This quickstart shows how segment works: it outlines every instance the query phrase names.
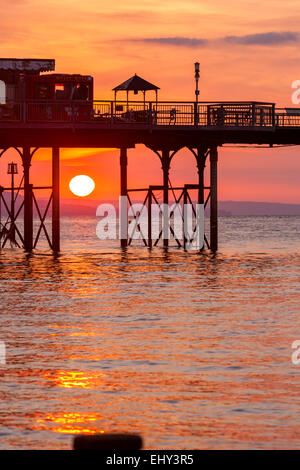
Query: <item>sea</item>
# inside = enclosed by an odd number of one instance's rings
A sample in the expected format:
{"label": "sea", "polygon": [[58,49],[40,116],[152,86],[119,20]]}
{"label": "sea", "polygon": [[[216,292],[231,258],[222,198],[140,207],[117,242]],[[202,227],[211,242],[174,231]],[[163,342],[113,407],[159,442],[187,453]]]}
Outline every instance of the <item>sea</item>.
{"label": "sea", "polygon": [[0,449],[72,449],[74,436],[81,434],[110,433],[137,433],[142,436],[145,449],[300,449],[300,292],[299,281],[300,217],[219,217],[219,253],[188,251],[172,246],[168,249],[158,246],[150,250],[137,241],[126,249],[121,249],[117,240],[99,240],[96,235],[97,217],[63,217],[61,221],[62,235],[61,255],[55,257],[43,245],[31,255],[9,246],[0,252],[0,297],[1,301],[0,348]]}

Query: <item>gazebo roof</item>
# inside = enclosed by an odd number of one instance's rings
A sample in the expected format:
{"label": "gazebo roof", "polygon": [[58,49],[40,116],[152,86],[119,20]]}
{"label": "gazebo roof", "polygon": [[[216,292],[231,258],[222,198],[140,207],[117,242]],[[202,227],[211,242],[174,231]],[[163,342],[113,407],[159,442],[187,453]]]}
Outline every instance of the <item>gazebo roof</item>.
{"label": "gazebo roof", "polygon": [[124,90],[127,91],[140,91],[157,90],[160,88],[155,85],[154,85],[135,74],[135,75],[130,78],[119,85],[112,90],[117,91]]}

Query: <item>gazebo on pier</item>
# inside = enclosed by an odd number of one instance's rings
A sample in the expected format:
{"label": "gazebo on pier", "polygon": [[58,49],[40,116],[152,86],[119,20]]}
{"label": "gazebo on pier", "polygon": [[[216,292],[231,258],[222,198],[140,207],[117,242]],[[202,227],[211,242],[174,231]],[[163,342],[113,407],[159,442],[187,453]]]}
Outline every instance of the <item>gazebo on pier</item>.
{"label": "gazebo on pier", "polygon": [[140,90],[143,92],[144,109],[145,107],[145,100],[146,92],[151,90],[155,91],[156,97],[156,104],[158,100],[158,93],[159,87],[154,85],[135,74],[135,75],[130,78],[114,88],[113,89],[115,96],[115,103],[117,99],[117,91],[126,91],[126,95],[127,105],[129,100],[129,91],[133,91],[136,96]]}

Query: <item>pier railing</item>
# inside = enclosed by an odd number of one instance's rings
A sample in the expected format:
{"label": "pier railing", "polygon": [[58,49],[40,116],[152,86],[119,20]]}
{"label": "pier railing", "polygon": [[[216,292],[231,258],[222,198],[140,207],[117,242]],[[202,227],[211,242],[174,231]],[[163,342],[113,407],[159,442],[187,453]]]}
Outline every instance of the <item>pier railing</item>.
{"label": "pier railing", "polygon": [[11,102],[0,105],[0,122],[38,123],[86,123],[97,124],[102,127],[119,127],[126,126],[155,127],[191,126],[196,127],[231,127],[238,128],[253,127],[257,128],[290,127],[300,127],[300,109],[294,108],[275,109],[275,103],[255,102],[203,102],[197,103],[193,102],[171,101],[148,102],[126,101],[60,101],[33,101]]}
{"label": "pier railing", "polygon": [[279,108],[277,109],[276,110],[275,121],[275,125],[279,127],[300,127],[300,108]]}

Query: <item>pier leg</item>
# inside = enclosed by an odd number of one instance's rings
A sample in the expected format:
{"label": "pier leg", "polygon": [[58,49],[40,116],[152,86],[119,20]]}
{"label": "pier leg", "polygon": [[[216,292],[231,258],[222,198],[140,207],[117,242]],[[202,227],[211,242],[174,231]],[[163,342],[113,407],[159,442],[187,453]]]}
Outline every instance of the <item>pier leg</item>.
{"label": "pier leg", "polygon": [[55,253],[58,253],[60,250],[60,171],[59,152],[59,148],[52,148],[52,189],[53,193],[52,204],[52,248]]}
{"label": "pier leg", "polygon": [[124,147],[120,149],[120,191],[122,199],[120,210],[120,221],[119,219],[120,227],[120,239],[121,247],[124,248],[128,245],[128,229],[127,206],[127,167],[128,163],[127,152],[127,148]]}
{"label": "pier leg", "polygon": [[31,252],[33,248],[33,209],[32,190],[32,186],[30,183],[30,176],[31,156],[30,147],[23,147],[23,155],[22,159],[23,161],[24,183],[24,248],[26,252]]}
{"label": "pier leg", "polygon": [[162,152],[162,159],[163,181],[163,205],[164,203],[163,210],[163,246],[168,248],[169,242],[168,236],[169,230],[169,216],[168,212],[169,194],[169,179],[170,161],[169,150],[164,149]]}
{"label": "pier leg", "polygon": [[14,170],[12,167],[11,182],[11,219],[10,230],[11,234],[10,234],[12,239],[15,240],[15,205],[14,182]]}
{"label": "pier leg", "polygon": [[204,172],[205,168],[206,156],[207,148],[205,147],[200,147],[198,148],[197,149],[197,160],[198,180],[199,189],[198,192],[198,204],[204,204]]}
{"label": "pier leg", "polygon": [[151,187],[149,187],[148,196],[148,246],[151,250],[152,246],[152,191]]}
{"label": "pier leg", "polygon": [[211,193],[210,200],[210,247],[213,252],[216,252],[218,248],[218,210],[217,206],[218,202],[217,193],[217,173],[218,151],[216,146],[211,148],[210,153],[210,188]]}
{"label": "pier leg", "polygon": [[188,193],[186,188],[184,188],[183,203],[183,246],[184,250],[186,250],[187,238],[187,211],[188,197]]}

